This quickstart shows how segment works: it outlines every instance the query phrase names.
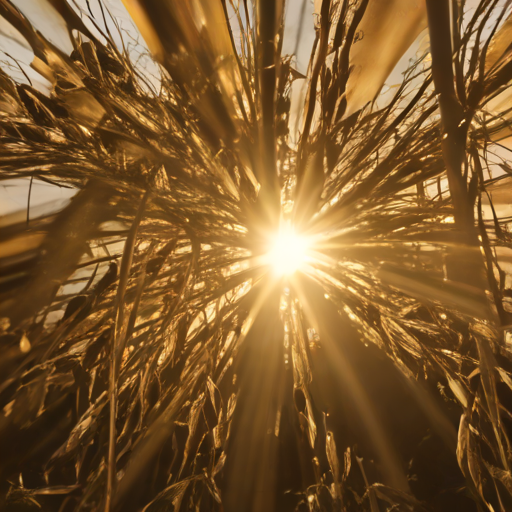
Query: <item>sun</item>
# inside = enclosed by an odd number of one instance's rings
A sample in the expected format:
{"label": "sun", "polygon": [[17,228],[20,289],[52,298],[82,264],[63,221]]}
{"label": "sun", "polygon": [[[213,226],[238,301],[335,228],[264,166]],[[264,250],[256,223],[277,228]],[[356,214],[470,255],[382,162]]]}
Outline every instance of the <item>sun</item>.
{"label": "sun", "polygon": [[293,274],[306,264],[308,257],[307,253],[310,245],[307,238],[298,234],[289,226],[283,226],[271,240],[271,244],[270,249],[267,255],[267,262],[272,268],[274,274],[278,277],[289,276]]}

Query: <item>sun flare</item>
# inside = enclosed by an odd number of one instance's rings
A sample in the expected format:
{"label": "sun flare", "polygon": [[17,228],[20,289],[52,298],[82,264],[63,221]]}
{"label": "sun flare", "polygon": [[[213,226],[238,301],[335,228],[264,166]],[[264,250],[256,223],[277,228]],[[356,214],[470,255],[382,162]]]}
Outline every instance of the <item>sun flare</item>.
{"label": "sun flare", "polygon": [[291,275],[300,269],[307,261],[307,253],[310,245],[307,238],[298,234],[290,227],[285,227],[280,229],[273,239],[270,251],[267,256],[268,262],[271,266],[275,275],[279,277]]}

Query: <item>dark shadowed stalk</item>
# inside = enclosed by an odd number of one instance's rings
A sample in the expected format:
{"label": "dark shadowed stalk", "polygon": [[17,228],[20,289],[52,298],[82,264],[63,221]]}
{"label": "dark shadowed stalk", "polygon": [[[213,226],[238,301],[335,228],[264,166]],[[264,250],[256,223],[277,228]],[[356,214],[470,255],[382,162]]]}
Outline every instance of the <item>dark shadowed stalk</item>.
{"label": "dark shadowed stalk", "polygon": [[[138,210],[125,242],[120,268],[119,282],[116,300],[116,312],[112,344],[110,351],[109,403],[110,410],[109,415],[109,436],[107,490],[106,492],[105,511],[109,512],[115,491],[116,459],[116,426],[118,395],[118,380],[121,361],[126,345],[128,326],[125,326],[124,314],[125,294],[132,263],[134,250],[139,226],[144,214],[144,209],[151,192],[146,191],[140,202]],[[135,301],[133,307],[135,314],[139,301]]]}

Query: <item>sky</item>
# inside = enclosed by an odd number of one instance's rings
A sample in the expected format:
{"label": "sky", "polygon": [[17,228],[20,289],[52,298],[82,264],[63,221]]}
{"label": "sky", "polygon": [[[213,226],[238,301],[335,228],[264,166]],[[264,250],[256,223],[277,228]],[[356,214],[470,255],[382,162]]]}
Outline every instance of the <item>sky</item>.
{"label": "sky", "polygon": [[[296,68],[302,73],[306,73],[312,46],[315,38],[314,25],[314,3],[310,0],[289,0],[286,9],[286,29],[283,45],[283,54],[293,54],[297,48]],[[24,84],[28,81],[18,67],[17,61],[36,88],[46,93],[50,92],[51,84],[30,67],[33,56],[33,52],[20,34],[0,16],[0,59],[8,65],[11,76]],[[48,3],[37,0],[12,0],[15,5],[25,14],[34,27],[47,37],[56,46],[67,53],[73,51],[67,30],[59,15]],[[45,210],[41,205],[47,204],[49,210],[61,209],[76,192],[71,189],[65,189],[37,180],[33,180],[30,201],[31,208],[38,206],[39,214]],[[0,182],[0,216],[26,210],[30,179],[17,179]],[[147,48],[129,16],[121,0],[105,0],[105,4],[123,32],[132,58],[137,59]],[[103,27],[101,11],[97,0],[90,0],[89,6],[99,25]],[[116,43],[121,45],[121,38],[113,22],[109,19],[107,23]],[[151,73],[157,75],[158,71],[149,58],[145,58],[141,65]],[[85,14],[89,13],[86,0],[77,0],[76,4],[82,9]],[[96,33],[92,24],[84,14],[83,21]],[[302,19],[302,30],[298,29]],[[296,94],[300,97],[300,86]],[[297,35],[301,38],[297,44]],[[137,40],[137,45],[131,40]]]}
{"label": "sky", "polygon": [[[296,50],[295,67],[301,73],[306,75],[312,47],[315,37],[315,24],[321,4],[320,0],[287,0],[285,16],[285,31],[283,43],[283,53],[291,56]],[[28,82],[18,66],[21,66],[36,88],[48,94],[52,85],[30,67],[33,56],[31,49],[21,36],[0,16],[0,59],[15,79],[21,82]],[[12,0],[15,5],[28,17],[32,24],[54,44],[67,53],[71,52],[72,47],[66,27],[58,14],[46,1],[36,0]],[[130,18],[121,0],[103,0],[112,17],[116,19],[128,50],[134,59],[141,58],[141,64],[155,83],[158,81],[158,69],[149,57],[143,55],[147,48]],[[26,208],[30,180],[18,179],[0,183],[0,216]],[[404,54],[388,78],[383,88],[380,102],[385,101],[392,96],[394,87],[401,83],[403,73],[412,59],[429,44],[425,30]],[[31,206],[39,206],[47,202],[51,208],[61,207],[74,194],[72,190],[59,188],[34,179],[31,195]],[[101,11],[97,0],[75,0],[75,4],[83,11],[82,18],[88,27],[98,34],[88,16],[91,12],[100,26],[104,27]],[[292,87],[292,117],[290,127],[296,126],[296,114],[300,115],[305,92],[305,80],[296,80]],[[107,24],[117,44],[121,46],[121,37],[115,25],[107,14]],[[468,0],[466,4],[470,14],[479,0]],[[297,142],[297,135],[290,140],[292,144]]]}

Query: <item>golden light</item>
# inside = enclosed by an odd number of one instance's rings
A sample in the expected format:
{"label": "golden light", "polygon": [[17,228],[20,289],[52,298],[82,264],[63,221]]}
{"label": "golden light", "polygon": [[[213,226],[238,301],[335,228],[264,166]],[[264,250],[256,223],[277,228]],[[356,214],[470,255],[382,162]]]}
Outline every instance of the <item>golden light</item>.
{"label": "golden light", "polygon": [[267,262],[272,268],[275,275],[279,277],[291,275],[301,268],[307,261],[307,254],[309,247],[309,243],[306,237],[296,234],[291,227],[287,226],[280,229],[271,242],[271,248],[267,255]]}

